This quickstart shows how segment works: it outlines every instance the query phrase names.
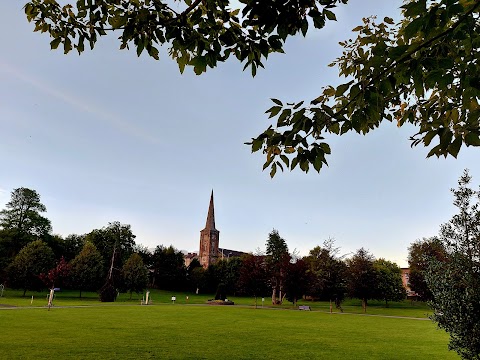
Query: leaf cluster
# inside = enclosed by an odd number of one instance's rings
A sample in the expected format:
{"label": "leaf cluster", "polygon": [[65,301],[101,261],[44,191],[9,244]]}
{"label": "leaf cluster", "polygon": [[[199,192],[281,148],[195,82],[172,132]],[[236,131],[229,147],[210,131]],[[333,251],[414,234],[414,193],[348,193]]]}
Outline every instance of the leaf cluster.
{"label": "leaf cluster", "polygon": [[168,0],[77,0],[75,4],[62,5],[54,0],[32,0],[25,5],[25,11],[28,21],[33,22],[37,31],[49,34],[52,39],[50,44],[52,49],[57,49],[61,44],[65,54],[75,49],[79,54],[84,51],[86,45],[93,49],[100,37],[112,32],[119,34],[120,48],[125,49],[133,47],[139,57],[145,51],[154,59],[159,60],[159,46],[168,44],[170,57],[178,63],[179,68],[182,73],[186,66],[191,66],[196,74],[200,74],[226,60],[232,55],[244,64],[244,69],[250,67],[253,76],[259,67],[264,67],[262,62],[272,52],[282,52],[285,41],[288,37],[299,33],[306,34],[311,23],[316,28],[322,28],[328,20],[336,20],[332,9],[339,3],[346,3],[348,0],[323,0],[271,1],[241,0],[240,5],[228,0],[182,0],[176,2],[176,7],[183,10],[174,10]]}
{"label": "leaf cluster", "polygon": [[312,167],[318,172],[327,164],[326,157],[332,151],[324,139],[328,136],[340,136],[349,132],[366,134],[380,126],[383,121],[395,122],[400,127],[408,123],[416,127],[417,133],[410,137],[412,146],[423,145],[429,149],[428,156],[457,156],[462,146],[480,146],[479,104],[480,92],[480,64],[479,60],[480,32],[479,10],[480,0],[407,0],[403,6],[403,19],[397,23],[387,17],[379,22],[373,17],[363,19],[363,25],[353,28],[358,37],[339,43],[344,49],[343,55],[331,64],[339,69],[339,75],[349,81],[335,87],[329,86],[324,87],[322,93],[307,106],[302,102],[285,104],[277,99],[272,99],[273,106],[266,111],[270,118],[276,118],[276,123],[248,143],[253,152],[262,150],[266,157],[264,169],[269,167],[272,178],[279,168],[292,170],[298,166],[306,173]]}

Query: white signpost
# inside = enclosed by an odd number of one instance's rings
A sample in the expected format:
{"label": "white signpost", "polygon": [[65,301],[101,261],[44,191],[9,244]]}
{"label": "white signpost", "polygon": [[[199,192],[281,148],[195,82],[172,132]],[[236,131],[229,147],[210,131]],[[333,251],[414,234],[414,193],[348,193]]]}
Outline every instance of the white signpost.
{"label": "white signpost", "polygon": [[53,301],[55,289],[52,288],[50,291],[50,292],[48,300],[48,310],[50,310],[50,307],[53,306]]}
{"label": "white signpost", "polygon": [[175,304],[176,298],[176,296],[172,296],[171,299],[173,304]]}
{"label": "white signpost", "polygon": [[147,290],[146,295],[145,305],[148,305],[149,303],[149,299],[150,291],[148,291]]}

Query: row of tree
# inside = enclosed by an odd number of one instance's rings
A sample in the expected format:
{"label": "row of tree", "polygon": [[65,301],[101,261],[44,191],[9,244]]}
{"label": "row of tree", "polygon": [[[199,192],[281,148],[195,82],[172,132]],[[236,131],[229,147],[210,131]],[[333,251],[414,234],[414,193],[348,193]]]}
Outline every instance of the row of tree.
{"label": "row of tree", "polygon": [[368,299],[399,300],[405,297],[399,266],[382,259],[374,260],[372,255],[361,248],[350,260],[339,257],[333,241],[326,241],[323,246],[312,249],[307,257],[300,259],[289,253],[286,242],[275,229],[269,235],[264,254],[253,254],[218,262],[207,269],[202,268],[196,259],[186,268],[183,254],[173,247],[158,246],[152,253],[145,247],[135,243],[135,237],[129,225],[113,222],[100,229],[95,229],[84,235],[70,235],[65,238],[51,234],[51,222],[41,214],[47,211],[35,189],[19,188],[12,192],[11,199],[0,213],[0,251],[1,255],[0,281],[10,286],[26,290],[37,290],[46,286],[78,289],[81,297],[82,291],[98,291],[107,282],[108,287],[131,292],[140,292],[148,286],[171,290],[188,290],[212,293],[220,286],[225,294],[244,294],[264,297],[269,292],[272,297],[272,303],[280,303],[286,298],[294,303],[301,296],[333,301],[338,307],[345,296],[360,297],[365,305]]}

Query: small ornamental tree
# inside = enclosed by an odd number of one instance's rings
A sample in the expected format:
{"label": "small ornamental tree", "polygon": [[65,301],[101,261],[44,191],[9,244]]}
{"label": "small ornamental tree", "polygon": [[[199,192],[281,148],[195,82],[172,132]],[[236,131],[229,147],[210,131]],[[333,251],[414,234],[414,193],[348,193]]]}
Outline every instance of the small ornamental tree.
{"label": "small ornamental tree", "polygon": [[101,285],[102,281],[104,278],[104,269],[103,260],[101,255],[93,244],[89,242],[86,242],[81,252],[72,260],[71,264],[72,278],[73,284],[80,292],[80,299],[83,291],[97,291]]}
{"label": "small ornamental tree", "polygon": [[132,292],[141,293],[147,287],[148,279],[148,275],[147,270],[144,265],[142,258],[138,253],[133,253],[123,266],[122,271],[124,285],[126,290],[130,292],[130,300],[132,297]]}
{"label": "small ornamental tree", "polygon": [[63,256],[60,260],[55,267],[51,269],[46,273],[40,274],[40,278],[49,289],[55,287],[60,288],[68,286],[70,281],[71,269],[71,265],[65,261]]}
{"label": "small ornamental tree", "polygon": [[433,295],[430,304],[433,310],[432,320],[436,322],[439,327],[447,331],[450,335],[449,348],[455,351],[464,359],[480,360],[480,191],[475,191],[469,187],[471,178],[466,170],[459,180],[458,190],[452,190],[455,199],[454,204],[458,209],[458,214],[454,215],[450,221],[441,226],[439,237],[446,250],[446,258],[442,261],[433,256],[429,260],[429,265],[425,273],[426,282]]}
{"label": "small ornamental tree", "polygon": [[37,240],[30,243],[23,248],[19,252],[8,269],[9,281],[10,286],[14,288],[23,289],[23,296],[25,296],[27,290],[38,290],[42,288],[43,284],[40,278],[40,274],[48,271],[54,265],[54,255],[52,250],[41,240]]}

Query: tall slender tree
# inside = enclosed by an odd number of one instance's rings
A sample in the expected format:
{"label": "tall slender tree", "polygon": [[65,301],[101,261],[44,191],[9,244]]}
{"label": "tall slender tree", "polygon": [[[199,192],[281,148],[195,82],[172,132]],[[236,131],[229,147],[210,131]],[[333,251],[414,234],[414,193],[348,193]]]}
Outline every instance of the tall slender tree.
{"label": "tall slender tree", "polygon": [[277,230],[273,229],[268,238],[266,245],[266,263],[269,276],[272,293],[271,299],[273,304],[281,303],[283,300],[285,279],[289,264],[291,259],[286,242],[279,234]]}
{"label": "tall slender tree", "polygon": [[433,309],[432,320],[436,322],[439,327],[447,331],[450,335],[449,348],[454,350],[464,359],[480,359],[480,190],[476,191],[470,187],[471,177],[466,170],[459,180],[457,189],[451,189],[454,196],[454,204],[458,210],[451,220],[441,226],[439,238],[446,250],[446,255],[443,261],[433,256],[428,259],[429,265],[425,273],[425,280],[433,296],[430,303]]}

